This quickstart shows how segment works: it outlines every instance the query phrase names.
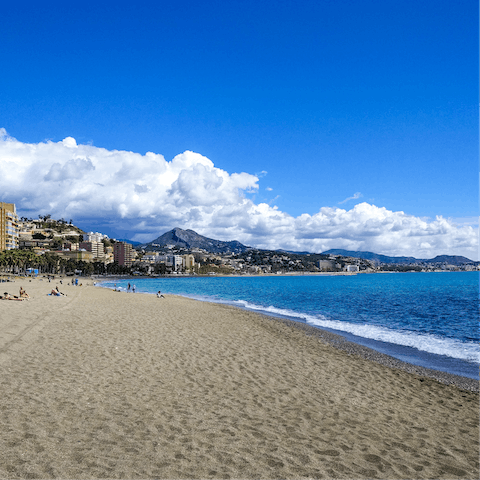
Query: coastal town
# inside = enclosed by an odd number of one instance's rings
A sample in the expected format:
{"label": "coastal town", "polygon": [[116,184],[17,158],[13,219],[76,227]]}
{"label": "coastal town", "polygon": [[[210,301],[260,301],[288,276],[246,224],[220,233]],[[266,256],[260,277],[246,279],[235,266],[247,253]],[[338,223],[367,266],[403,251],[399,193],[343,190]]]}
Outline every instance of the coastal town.
{"label": "coastal town", "polygon": [[54,274],[105,275],[141,275],[145,276],[176,275],[247,275],[270,274],[274,275],[303,274],[347,274],[389,272],[470,271],[479,270],[479,264],[464,257],[442,256],[430,260],[402,259],[382,261],[377,258],[370,259],[329,252],[318,253],[290,252],[279,250],[263,250],[245,246],[237,242],[222,242],[203,237],[190,230],[174,229],[148,244],[135,244],[121,239],[117,240],[99,232],[86,232],[74,225],[73,220],[53,219],[51,215],[41,215],[36,219],[17,216],[15,204],[0,202],[0,267],[4,272],[19,273],[33,272]]}

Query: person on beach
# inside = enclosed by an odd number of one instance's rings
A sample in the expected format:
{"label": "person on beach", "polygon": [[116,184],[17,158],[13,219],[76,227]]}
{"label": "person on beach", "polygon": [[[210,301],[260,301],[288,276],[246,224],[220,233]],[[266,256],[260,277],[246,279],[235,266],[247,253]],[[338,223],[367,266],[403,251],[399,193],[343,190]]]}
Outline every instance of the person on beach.
{"label": "person on beach", "polygon": [[130,282],[129,284],[128,282],[127,288],[127,292],[130,292],[131,286]]}
{"label": "person on beach", "polygon": [[19,294],[20,298],[29,298],[29,296],[23,288],[21,285],[20,288]]}
{"label": "person on beach", "polygon": [[12,297],[8,292],[4,292],[4,296],[2,298],[0,295],[0,299],[7,300],[20,301],[24,300],[23,298],[19,298],[15,296]]}
{"label": "person on beach", "polygon": [[58,284],[56,287],[56,291],[58,295],[66,296],[67,295],[59,291]]}
{"label": "person on beach", "polygon": [[136,291],[136,287],[134,284],[132,287],[132,292],[135,293]]}
{"label": "person on beach", "polygon": [[160,289],[157,293],[157,298],[165,298],[161,293]]}

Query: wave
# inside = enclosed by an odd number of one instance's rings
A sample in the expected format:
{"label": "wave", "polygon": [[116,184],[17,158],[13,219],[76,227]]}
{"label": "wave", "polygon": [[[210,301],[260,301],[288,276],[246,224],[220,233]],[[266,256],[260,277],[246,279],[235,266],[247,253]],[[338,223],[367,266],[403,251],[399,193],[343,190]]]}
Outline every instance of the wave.
{"label": "wave", "polygon": [[470,362],[480,363],[480,346],[475,342],[463,342],[449,338],[444,338],[429,334],[425,334],[403,330],[394,330],[383,327],[365,324],[357,324],[336,320],[331,320],[322,315],[312,315],[272,306],[265,307],[240,300],[231,303],[250,310],[261,311],[268,314],[302,320],[310,325],[347,333],[372,340],[410,347],[424,352],[451,357]]}

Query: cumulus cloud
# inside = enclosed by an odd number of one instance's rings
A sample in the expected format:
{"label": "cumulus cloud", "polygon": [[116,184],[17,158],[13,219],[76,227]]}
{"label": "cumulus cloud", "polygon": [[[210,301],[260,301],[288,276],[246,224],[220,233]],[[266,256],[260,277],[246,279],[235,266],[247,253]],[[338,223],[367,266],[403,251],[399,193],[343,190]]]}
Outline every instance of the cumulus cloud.
{"label": "cumulus cloud", "polygon": [[[88,228],[101,230],[102,226],[139,241],[150,240],[176,226],[192,229],[207,236],[224,240],[238,240],[245,244],[262,248],[321,252],[331,248],[343,248],[351,250],[366,250],[389,255],[410,255],[422,258],[430,258],[438,254],[457,254],[477,259],[477,233],[470,225],[457,225],[452,221],[439,216],[434,219],[419,218],[400,211],[396,212],[364,202],[348,210],[336,207],[323,207],[314,215],[305,214],[294,217],[265,202],[257,204],[244,194],[258,190],[259,176],[243,172],[230,173],[216,167],[210,159],[188,150],[168,161],[161,155],[149,152],[144,155],[132,152],[112,150],[79,144],[71,136],[60,142],[24,143],[10,137],[4,129],[0,129],[0,201],[15,202],[20,215],[33,216],[50,213],[55,218],[71,218]],[[361,193],[343,201],[360,198]]]}
{"label": "cumulus cloud", "polygon": [[78,159],[71,159],[63,165],[57,162],[52,165],[49,171],[44,178],[45,181],[57,181],[62,182],[68,180],[80,180],[88,170],[95,170],[95,168],[89,159],[76,158]]}

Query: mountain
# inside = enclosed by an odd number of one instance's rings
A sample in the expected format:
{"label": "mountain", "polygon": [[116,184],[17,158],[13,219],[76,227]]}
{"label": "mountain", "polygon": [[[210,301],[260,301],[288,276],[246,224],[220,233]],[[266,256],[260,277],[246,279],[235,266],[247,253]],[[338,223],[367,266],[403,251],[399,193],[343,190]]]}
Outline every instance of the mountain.
{"label": "mountain", "polygon": [[327,255],[329,254],[338,255],[356,258],[360,258],[372,261],[376,261],[382,263],[404,264],[415,263],[419,261],[419,260],[413,257],[392,257],[378,254],[371,252],[364,252],[350,251],[342,249],[331,249],[327,251],[321,253]]}
{"label": "mountain", "polygon": [[432,259],[418,259],[414,257],[395,257],[387,256],[370,252],[359,252],[340,249],[331,249],[322,253],[326,255],[331,254],[364,259],[389,264],[401,264],[424,263],[445,263],[453,265],[459,265],[471,263],[476,263],[471,260],[462,256],[454,256],[444,255],[438,256]]}
{"label": "mountain", "polygon": [[250,249],[250,248],[237,241],[230,241],[228,242],[216,240],[205,237],[192,230],[184,230],[177,227],[170,231],[165,233],[154,240],[148,243],[140,245],[142,248],[154,250],[159,247],[164,247],[168,245],[173,245],[186,249],[199,248],[211,253],[240,253]]}
{"label": "mountain", "polygon": [[461,265],[471,263],[478,263],[471,260],[465,257],[461,256],[439,255],[432,259],[426,260],[425,259],[425,263],[444,263],[452,265]]}
{"label": "mountain", "polygon": [[281,253],[297,255],[311,255],[311,252],[307,251],[292,251],[280,249],[279,250],[275,250],[276,252]]}

